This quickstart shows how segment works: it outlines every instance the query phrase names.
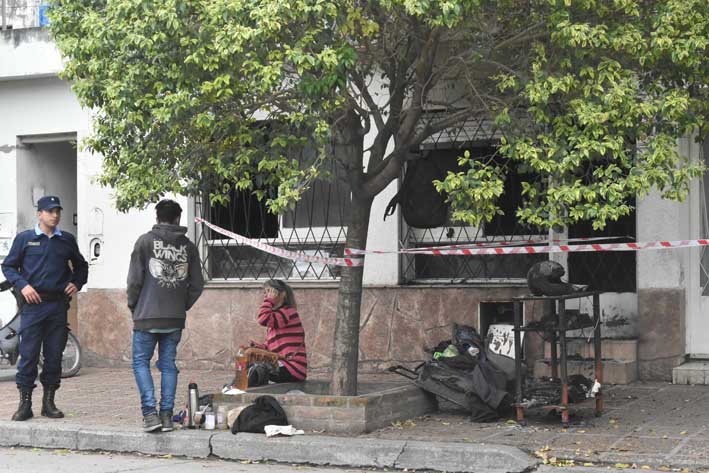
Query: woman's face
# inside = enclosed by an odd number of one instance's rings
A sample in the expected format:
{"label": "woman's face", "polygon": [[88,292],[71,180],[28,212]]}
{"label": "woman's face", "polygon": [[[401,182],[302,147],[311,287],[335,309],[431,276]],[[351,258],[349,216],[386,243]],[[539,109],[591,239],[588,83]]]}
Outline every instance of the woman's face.
{"label": "woman's face", "polygon": [[283,304],[285,297],[285,292],[280,292],[276,289],[270,286],[264,286],[264,298],[267,298],[273,300],[274,304],[279,305]]}

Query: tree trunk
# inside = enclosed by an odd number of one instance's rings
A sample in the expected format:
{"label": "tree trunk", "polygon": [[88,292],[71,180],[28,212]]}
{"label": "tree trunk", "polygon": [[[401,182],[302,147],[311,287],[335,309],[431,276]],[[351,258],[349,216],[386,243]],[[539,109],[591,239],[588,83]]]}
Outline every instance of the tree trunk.
{"label": "tree trunk", "polygon": [[[357,380],[359,345],[359,332],[362,291],[363,266],[358,267],[343,267],[339,287],[332,361],[331,394],[352,396],[357,394]],[[366,244],[371,207],[373,199],[352,199],[351,218],[347,233],[346,246],[352,248],[365,248]]]}
{"label": "tree trunk", "polygon": [[[343,267],[340,279],[333,345],[331,372],[331,393],[335,395],[355,395],[357,390],[357,379],[360,311],[362,292],[363,267]],[[338,122],[334,131],[334,150],[337,160],[345,165],[352,193],[351,216],[347,231],[346,248],[366,248],[369,219],[373,197],[363,193],[361,187],[363,176],[363,137],[361,121],[354,111],[350,109]]]}

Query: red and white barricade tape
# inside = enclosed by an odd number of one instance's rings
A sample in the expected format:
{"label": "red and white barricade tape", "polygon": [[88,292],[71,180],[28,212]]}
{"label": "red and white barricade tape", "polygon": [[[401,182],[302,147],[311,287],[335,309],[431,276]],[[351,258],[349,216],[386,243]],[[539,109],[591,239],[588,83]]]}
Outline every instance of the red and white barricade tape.
{"label": "red and white barricade tape", "polygon": [[453,249],[457,250],[483,248],[517,247],[521,246],[536,245],[561,244],[574,242],[606,241],[624,239],[630,239],[630,237],[624,236],[615,236],[611,237],[588,237],[565,239],[537,239],[497,241],[470,243],[443,245],[424,247],[406,248],[396,251],[388,250],[372,250],[346,249],[344,254],[355,256],[359,255],[372,254],[404,253],[428,254],[432,251],[448,250]]}
{"label": "red and white barricade tape", "polygon": [[203,224],[218,233],[233,239],[238,242],[261,250],[270,254],[295,261],[299,261],[349,267],[362,266],[365,260],[361,257],[349,258],[327,257],[304,254],[306,253],[292,251],[272,246],[255,239],[248,238],[215,225],[203,219],[196,217],[195,222]]}
{"label": "red and white barricade tape", "polygon": [[[248,238],[215,225],[199,217],[194,220],[205,225],[214,231],[235,240],[240,243],[256,248],[273,255],[296,261],[353,267],[364,265],[364,254],[425,254],[439,256],[452,255],[457,256],[480,255],[503,255],[557,253],[657,250],[709,246],[709,239],[615,243],[557,244],[552,245],[546,244],[542,246],[512,246],[512,244],[520,244],[520,241],[494,242],[456,246],[452,245],[437,247],[415,248],[387,251],[354,249],[350,248],[345,249],[346,258],[328,257],[311,255],[272,246],[255,239]],[[571,239],[565,241],[587,241],[617,239],[626,237],[596,237],[583,239]],[[556,240],[540,240],[536,243],[548,243]]]}
{"label": "red and white barricade tape", "polygon": [[[622,243],[608,243],[565,245],[526,246],[506,247],[471,248],[432,249],[421,251],[381,251],[376,254],[393,253],[424,254],[440,256],[449,255],[501,255],[580,252],[634,251],[647,250],[656,250],[680,248],[709,246],[709,240],[700,239],[698,240],[656,241],[648,242]],[[344,251],[348,255],[363,255],[373,252],[349,248]]]}

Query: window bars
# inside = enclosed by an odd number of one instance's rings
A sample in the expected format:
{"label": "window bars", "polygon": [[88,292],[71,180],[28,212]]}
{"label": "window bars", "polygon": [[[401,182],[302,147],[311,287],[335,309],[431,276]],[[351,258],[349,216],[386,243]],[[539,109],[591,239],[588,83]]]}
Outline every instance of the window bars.
{"label": "window bars", "polygon": [[[226,206],[212,205],[205,199],[196,203],[197,215],[217,225],[250,238],[259,239],[273,246],[319,256],[343,256],[349,213],[350,191],[334,164],[330,170],[332,177],[331,181],[316,181],[292,210],[281,216],[276,216],[268,212],[264,201],[260,201],[248,191],[232,191],[230,200]],[[336,280],[340,274],[340,267],[314,263],[296,262],[270,254],[236,242],[205,228],[198,227],[197,239],[201,254],[203,270],[208,278],[215,281],[247,281],[273,278],[303,280]]]}
{"label": "window bars", "polygon": [[[266,211],[265,205],[249,192],[233,192],[227,206],[211,206],[204,198],[196,203],[196,214],[222,227],[251,238],[256,238],[274,246],[321,256],[342,256],[349,222],[350,192],[342,172],[333,162],[330,166],[331,181],[316,181],[292,210],[281,216],[274,216]],[[214,281],[251,281],[272,278],[318,281],[337,280],[340,275],[340,267],[290,261],[235,242],[205,228],[198,227],[196,234],[205,276]],[[399,259],[401,280],[403,284],[460,284],[479,283],[524,284],[528,269],[535,263],[549,258],[546,254],[443,256],[402,254]],[[462,226],[448,220],[445,225],[433,228],[412,228],[401,218],[400,247],[405,248],[483,243],[488,244],[534,239],[546,239],[549,232],[523,225],[515,217],[515,210],[521,203],[521,178],[514,169],[508,169],[503,200],[500,204],[505,214],[479,227]],[[421,149],[428,159],[437,159],[444,169],[454,171],[459,169],[457,161],[466,149],[477,159],[501,159],[497,154],[498,135],[489,120],[473,119],[458,128],[443,130],[422,143]],[[589,284],[595,289],[613,292],[635,291],[635,253],[573,253],[565,261],[570,282]],[[624,236],[635,237],[635,213],[617,222],[611,222],[603,233],[594,232],[589,225],[576,225],[568,229],[568,238],[596,236]],[[382,215],[372,214],[372,218],[377,219]]]}
{"label": "window bars", "polygon": [[[427,283],[522,283],[529,268],[536,262],[548,259],[546,254],[451,256],[416,255],[401,255],[401,269],[402,279],[406,284]],[[515,240],[539,239],[546,232],[521,225],[514,214],[521,200],[521,184],[515,168],[508,168],[503,201],[499,203],[505,214],[496,217],[490,222],[477,227],[462,226],[449,220],[443,226],[432,228],[412,228],[402,218],[402,246],[406,248],[484,243],[492,245]],[[460,126],[444,130],[430,137],[422,143],[421,149],[426,159],[435,159],[445,171],[457,172],[462,170],[458,164],[458,159],[466,151],[470,152],[471,158],[492,161],[500,160],[497,149],[500,137],[491,120],[479,117],[467,121]],[[428,112],[422,123],[440,120],[443,112]]]}
{"label": "window bars", "polygon": [[48,25],[48,20],[46,14],[49,2],[37,0],[30,1],[22,0],[0,0],[0,30],[34,28]]}

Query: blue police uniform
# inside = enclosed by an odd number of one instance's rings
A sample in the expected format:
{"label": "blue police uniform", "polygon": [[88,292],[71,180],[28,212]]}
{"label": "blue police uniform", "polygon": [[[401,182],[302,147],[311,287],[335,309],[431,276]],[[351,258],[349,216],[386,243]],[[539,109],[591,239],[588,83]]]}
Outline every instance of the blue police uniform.
{"label": "blue police uniform", "polygon": [[[44,364],[40,382],[45,386],[59,386],[61,373],[61,357],[66,344],[68,333],[67,311],[70,298],[63,292],[68,284],[73,283],[79,290],[86,283],[88,276],[88,265],[80,252],[74,236],[57,228],[51,236],[44,234],[37,225],[34,229],[25,231],[17,235],[8,254],[2,263],[2,271],[8,281],[20,291],[27,285],[32,286],[40,295],[42,302],[38,304],[26,303],[21,310],[21,320],[19,349],[20,359],[17,370],[16,381],[19,388],[33,389],[38,371],[37,366],[40,350],[44,344]],[[59,207],[59,199],[55,197],[43,197],[38,204],[40,211]]]}

